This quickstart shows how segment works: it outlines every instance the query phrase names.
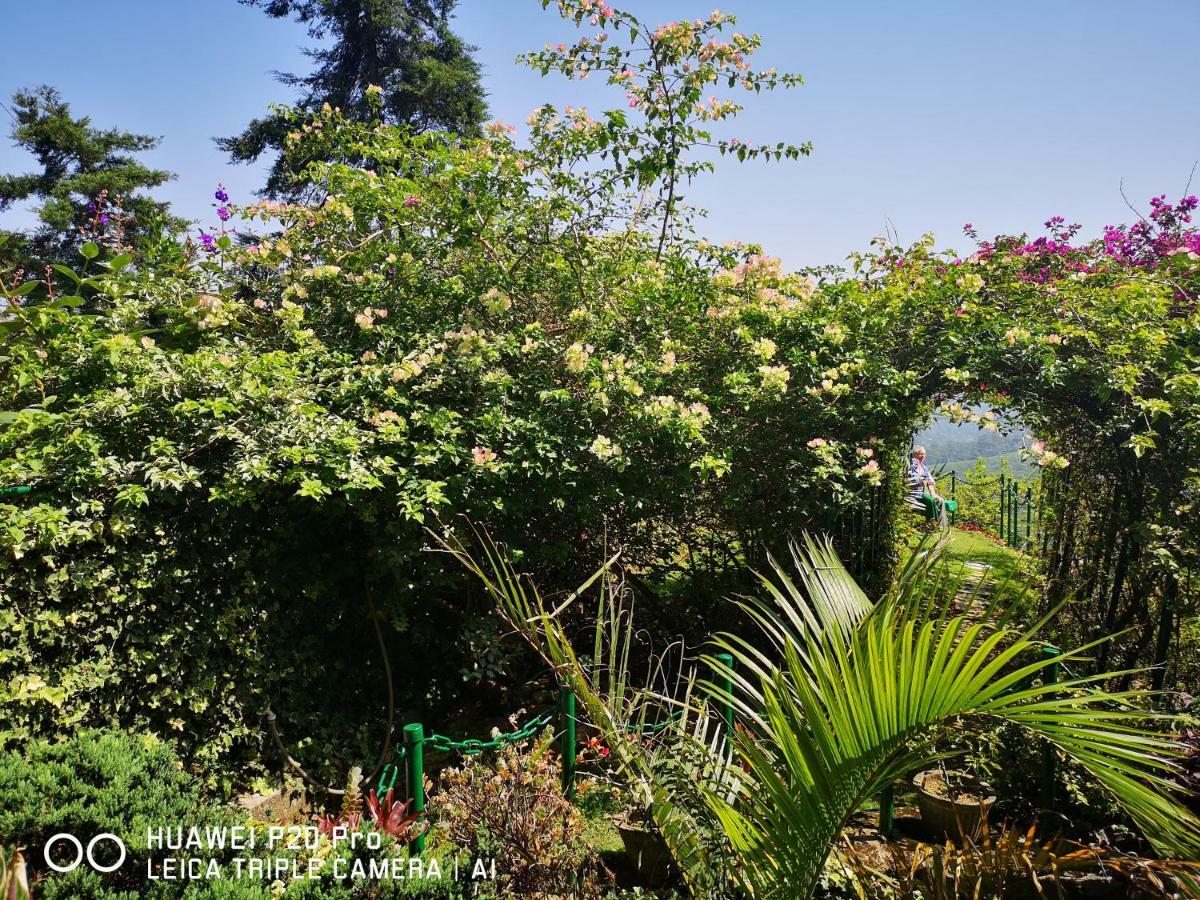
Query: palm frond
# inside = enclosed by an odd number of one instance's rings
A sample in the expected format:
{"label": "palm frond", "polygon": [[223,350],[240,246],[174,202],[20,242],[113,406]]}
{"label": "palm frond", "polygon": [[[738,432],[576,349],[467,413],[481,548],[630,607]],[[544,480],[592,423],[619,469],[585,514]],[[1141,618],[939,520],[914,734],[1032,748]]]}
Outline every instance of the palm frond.
{"label": "palm frond", "polygon": [[[807,538],[791,547],[791,572],[772,559],[762,598],[743,598],[740,605],[761,631],[762,643],[732,634],[720,635],[713,644],[736,659],[733,702],[743,727],[718,741],[724,727],[705,699],[725,692],[716,678],[689,677],[677,734],[707,758],[690,769],[691,777],[669,782],[626,731],[628,716],[642,705],[675,702],[631,685],[627,676],[633,612],[604,588],[616,558],[597,571],[572,599],[594,584],[600,588],[593,668],[582,665],[557,617],[563,606],[548,613],[535,588],[521,580],[486,535],[478,535],[486,563],[479,566],[455,538],[442,543],[481,579],[506,618],[577,693],[584,709],[608,741],[620,770],[661,831],[691,888],[703,896],[713,895],[726,871],[740,891],[758,897],[810,895],[833,844],[851,816],[882,789],[939,757],[938,736],[971,720],[1014,723],[1079,762],[1126,810],[1161,855],[1172,859],[1200,860],[1200,822],[1180,804],[1174,781],[1176,748],[1163,729],[1168,717],[1148,712],[1149,692],[1103,690],[1112,672],[1052,684],[1043,674],[1056,660],[1045,655],[1038,636],[1048,619],[1017,629],[995,601],[984,604],[940,563],[943,547],[922,547],[909,561],[886,596],[872,606],[826,541]],[[698,797],[723,831],[736,864],[728,867],[698,835]],[[1060,663],[1084,658],[1093,644],[1057,656]],[[717,660],[704,658],[716,673]]]}

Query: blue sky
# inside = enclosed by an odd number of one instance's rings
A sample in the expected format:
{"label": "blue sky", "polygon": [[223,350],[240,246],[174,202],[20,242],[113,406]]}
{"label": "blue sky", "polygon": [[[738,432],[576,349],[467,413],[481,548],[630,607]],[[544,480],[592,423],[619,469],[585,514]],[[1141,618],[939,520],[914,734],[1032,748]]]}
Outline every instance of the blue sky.
{"label": "blue sky", "polygon": [[[691,193],[692,201],[711,210],[700,229],[713,239],[758,241],[793,267],[839,261],[891,223],[904,241],[933,230],[946,245],[964,244],[959,227],[970,220],[984,233],[1037,229],[1049,215],[1062,214],[1095,233],[1104,223],[1130,219],[1119,189],[1141,207],[1153,193],[1178,198],[1200,153],[1194,48],[1200,33],[1199,0],[971,3],[947,0],[842,2],[618,0],[616,4],[654,22],[708,14],[714,5],[739,16],[738,29],[765,36],[758,64],[803,73],[808,84],[798,90],[755,98],[730,133],[754,141],[815,142],[813,156],[790,164],[727,164]],[[212,144],[212,136],[233,134],[270,103],[289,100],[289,91],[272,80],[271,70],[307,71],[304,31],[229,0],[37,0],[0,0],[11,35],[0,59],[0,93],[43,82],[57,86],[76,109],[98,123],[164,136],[163,144],[146,159],[180,176],[159,193],[182,215],[207,219],[213,183],[223,179],[237,199],[247,199],[262,180],[261,168],[231,166]],[[536,0],[461,0],[456,27],[478,50],[493,116],[518,123],[542,101],[618,107],[622,101],[591,82],[581,85],[540,77],[514,64],[516,53],[575,34]],[[0,145],[0,171],[23,171],[30,161],[6,142]],[[29,214],[17,209],[0,218],[0,227],[26,224]]]}

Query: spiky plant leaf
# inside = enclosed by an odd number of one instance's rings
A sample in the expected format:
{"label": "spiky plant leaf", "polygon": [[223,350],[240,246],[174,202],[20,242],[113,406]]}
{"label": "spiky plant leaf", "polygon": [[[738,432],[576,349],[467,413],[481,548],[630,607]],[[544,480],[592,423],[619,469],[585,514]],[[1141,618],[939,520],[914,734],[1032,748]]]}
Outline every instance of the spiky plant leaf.
{"label": "spiky plant leaf", "polygon": [[[692,733],[709,758],[687,782],[666,784],[627,733],[629,611],[601,600],[596,649],[607,649],[607,690],[582,665],[557,617],[566,604],[548,614],[535,588],[519,577],[484,533],[484,564],[478,564],[456,538],[442,543],[483,581],[504,616],[570,684],[611,747],[616,761],[663,834],[691,889],[704,897],[732,890],[757,897],[810,896],[832,846],[852,815],[883,788],[938,758],[938,737],[973,721],[1017,724],[1080,763],[1126,809],[1161,855],[1173,859],[1200,860],[1200,822],[1179,803],[1175,782],[1177,747],[1163,729],[1169,716],[1150,711],[1150,692],[1103,690],[1116,672],[1052,682],[1040,677],[1053,662],[1038,637],[1049,616],[1026,629],[1013,626],[1004,612],[947,581],[938,546],[915,553],[886,597],[871,607],[828,543],[807,538],[792,547],[793,575],[772,561],[772,575],[763,579],[765,599],[741,601],[744,610],[761,628],[763,644],[726,634],[714,642],[737,659],[734,703],[745,727],[731,737],[732,754],[720,740],[704,705],[687,702],[682,733]],[[701,798],[723,829],[736,864],[726,867],[697,836],[696,798]],[[1096,645],[1090,644],[1057,656],[1059,663],[1083,659]],[[713,680],[695,682],[698,695],[713,696],[721,687]],[[571,599],[610,573],[611,559]]]}

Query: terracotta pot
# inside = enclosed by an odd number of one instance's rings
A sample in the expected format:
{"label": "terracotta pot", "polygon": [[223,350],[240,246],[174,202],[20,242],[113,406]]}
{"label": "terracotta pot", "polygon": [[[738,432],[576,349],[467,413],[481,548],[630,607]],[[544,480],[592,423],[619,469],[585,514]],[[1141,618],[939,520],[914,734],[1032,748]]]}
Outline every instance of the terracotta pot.
{"label": "terracotta pot", "polygon": [[946,773],[960,799],[951,800],[936,794],[926,787],[927,780],[931,786],[944,780],[942,770],[927,770],[916,775],[912,782],[918,796],[918,804],[923,824],[934,836],[955,839],[962,837],[977,838],[980,833],[988,812],[997,799],[986,786],[971,776],[958,772]]}
{"label": "terracotta pot", "polygon": [[626,854],[639,878],[648,887],[659,887],[667,883],[672,873],[672,859],[664,839],[657,831],[641,823],[634,823],[624,819],[618,819],[616,823]]}

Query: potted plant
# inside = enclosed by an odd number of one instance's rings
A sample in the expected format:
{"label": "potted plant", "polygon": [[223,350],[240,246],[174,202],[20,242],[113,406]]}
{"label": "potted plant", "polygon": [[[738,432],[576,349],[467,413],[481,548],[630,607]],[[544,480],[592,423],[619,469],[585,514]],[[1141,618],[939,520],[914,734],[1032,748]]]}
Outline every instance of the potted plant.
{"label": "potted plant", "polygon": [[997,799],[989,786],[967,773],[937,769],[919,772],[913,780],[922,822],[931,833],[938,836],[977,838],[990,809]]}
{"label": "potted plant", "polygon": [[672,874],[672,858],[667,843],[646,815],[630,810],[614,819],[628,859],[639,879],[647,887],[654,888],[666,885]]}

